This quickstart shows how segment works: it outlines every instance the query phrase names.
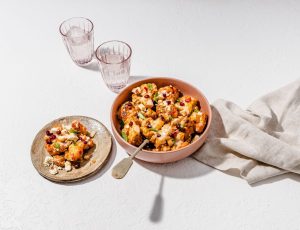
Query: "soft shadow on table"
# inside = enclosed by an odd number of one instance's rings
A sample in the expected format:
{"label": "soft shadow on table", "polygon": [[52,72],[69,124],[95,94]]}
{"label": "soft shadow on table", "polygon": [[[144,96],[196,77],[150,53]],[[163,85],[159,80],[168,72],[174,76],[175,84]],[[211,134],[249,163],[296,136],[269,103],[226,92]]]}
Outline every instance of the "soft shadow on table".
{"label": "soft shadow on table", "polygon": [[149,78],[149,76],[141,76],[138,75],[134,76],[130,76],[128,82],[129,85],[135,82],[142,80],[146,78]]}
{"label": "soft shadow on table", "polygon": [[163,198],[162,194],[164,182],[164,176],[161,176],[161,180],[160,181],[158,193],[156,195],[153,204],[151,212],[149,217],[150,221],[156,223],[161,221],[163,216],[164,199]]}
{"label": "soft shadow on table", "polygon": [[88,178],[81,181],[76,182],[64,183],[61,185],[70,186],[74,186],[88,183],[98,179],[108,171],[112,165],[115,159],[117,151],[117,146],[115,141],[113,137],[112,139],[112,147],[110,155],[104,167],[99,170],[96,174]]}
{"label": "soft shadow on table", "polygon": [[93,71],[99,72],[99,69],[97,60],[93,59],[92,62],[85,66],[82,66],[82,68]]}
{"label": "soft shadow on table", "polygon": [[168,177],[178,178],[185,179],[203,176],[214,170],[210,167],[202,163],[195,160],[191,157],[189,157],[174,163],[158,164],[150,163],[135,159],[135,160],[138,164],[151,171],[160,175]]}

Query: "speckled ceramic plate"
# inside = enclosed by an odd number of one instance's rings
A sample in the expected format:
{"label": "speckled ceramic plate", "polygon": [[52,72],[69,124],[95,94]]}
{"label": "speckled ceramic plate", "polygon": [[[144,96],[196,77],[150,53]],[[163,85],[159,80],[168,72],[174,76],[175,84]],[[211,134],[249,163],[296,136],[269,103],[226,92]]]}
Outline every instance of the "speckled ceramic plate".
{"label": "speckled ceramic plate", "polygon": [[[95,119],[83,116],[69,116],[54,120],[46,125],[39,131],[34,140],[32,144],[31,151],[31,159],[34,166],[40,175],[52,181],[59,182],[72,182],[82,180],[94,174],[100,170],[104,166],[108,159],[111,151],[112,143],[111,135],[105,126],[101,123]],[[66,125],[71,123],[73,120],[77,120],[86,126],[89,131],[95,131],[96,133],[93,139],[96,146],[89,151],[93,151],[92,157],[89,161],[84,161],[80,168],[67,172],[63,170],[59,170],[59,173],[55,175],[49,174],[49,167],[45,167],[43,164],[45,157],[49,155],[44,146],[44,139],[45,132],[54,126],[58,124],[62,124]]]}

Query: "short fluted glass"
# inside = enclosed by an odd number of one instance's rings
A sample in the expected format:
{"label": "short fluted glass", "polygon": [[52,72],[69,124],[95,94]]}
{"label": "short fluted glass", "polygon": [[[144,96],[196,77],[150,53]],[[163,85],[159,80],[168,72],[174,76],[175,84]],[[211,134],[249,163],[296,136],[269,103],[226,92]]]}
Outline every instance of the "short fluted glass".
{"label": "short fluted glass", "polygon": [[131,47],[126,43],[121,41],[115,41],[109,41],[102,44],[98,47],[95,53],[96,57],[98,60],[101,73],[104,81],[109,89],[116,93],[120,92],[123,88],[127,85],[130,74],[131,55],[132,53]]}
{"label": "short fluted glass", "polygon": [[59,28],[61,34],[66,47],[72,59],[76,64],[80,66],[84,66],[88,64],[92,61],[94,52],[94,40],[93,31],[94,27],[92,22],[89,19],[80,17],[75,17],[62,22]]}

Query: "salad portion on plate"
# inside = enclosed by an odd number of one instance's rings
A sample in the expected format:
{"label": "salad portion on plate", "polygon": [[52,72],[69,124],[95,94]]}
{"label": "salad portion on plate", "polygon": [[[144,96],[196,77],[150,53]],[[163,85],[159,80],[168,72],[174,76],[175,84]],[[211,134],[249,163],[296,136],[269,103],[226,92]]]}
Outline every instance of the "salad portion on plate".
{"label": "salad portion on plate", "polygon": [[93,139],[95,132],[88,131],[86,127],[81,123],[77,120],[73,120],[70,125],[59,124],[46,131],[44,138],[45,144],[45,148],[49,154],[49,156],[46,156],[43,163],[45,167],[49,167],[49,172],[54,175],[63,169],[68,172],[72,170],[72,168],[79,168],[81,163],[85,160],[89,160],[93,154],[87,151],[94,147],[95,143],[94,143]]}

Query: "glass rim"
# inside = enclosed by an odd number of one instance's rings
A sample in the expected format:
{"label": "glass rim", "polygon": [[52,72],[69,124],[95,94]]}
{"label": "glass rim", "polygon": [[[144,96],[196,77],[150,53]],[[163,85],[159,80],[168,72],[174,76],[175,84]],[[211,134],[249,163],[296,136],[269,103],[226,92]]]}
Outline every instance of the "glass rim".
{"label": "glass rim", "polygon": [[91,23],[92,27],[91,28],[87,33],[91,33],[92,32],[94,28],[94,24],[93,23],[90,19],[83,17],[74,17],[67,19],[62,22],[59,27],[60,34],[65,37],[67,36],[67,33],[63,33],[62,30],[62,26],[64,23],[73,19],[82,19],[86,20]]}
{"label": "glass rim", "polygon": [[[98,46],[95,52],[95,55],[98,60],[103,63],[111,65],[118,64],[120,64],[127,61],[128,60],[129,60],[132,54],[132,50],[129,44],[125,42],[118,40],[112,40],[104,42]],[[118,42],[123,44],[128,47],[130,52],[127,58],[119,62],[113,63],[108,62],[104,61],[101,57],[98,57],[97,52],[98,54],[98,49],[100,49],[100,47],[108,43],[110,43],[111,42]]]}

